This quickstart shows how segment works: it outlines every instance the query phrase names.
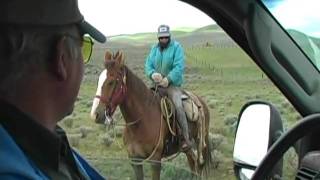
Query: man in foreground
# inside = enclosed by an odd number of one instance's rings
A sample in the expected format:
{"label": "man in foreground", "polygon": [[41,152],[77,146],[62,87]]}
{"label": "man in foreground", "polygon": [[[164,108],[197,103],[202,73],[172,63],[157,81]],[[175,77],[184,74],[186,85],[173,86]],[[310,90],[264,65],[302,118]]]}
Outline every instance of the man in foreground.
{"label": "man in foreground", "polygon": [[15,0],[1,0],[0,5],[1,9],[0,14],[0,179],[99,179],[103,178],[80,157],[70,146],[64,131],[56,124],[66,116],[72,113],[75,101],[78,94],[84,71],[84,63],[89,61],[93,43],[90,37],[83,35],[88,34],[101,43],[105,42],[105,36],[85,21],[78,8],[78,0],[31,0],[27,1]]}

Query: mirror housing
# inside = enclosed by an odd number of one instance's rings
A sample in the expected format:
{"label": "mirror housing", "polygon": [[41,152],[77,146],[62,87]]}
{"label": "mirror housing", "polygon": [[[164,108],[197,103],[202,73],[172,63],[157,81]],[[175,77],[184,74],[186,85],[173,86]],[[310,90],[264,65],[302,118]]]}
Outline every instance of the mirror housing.
{"label": "mirror housing", "polygon": [[[283,132],[283,127],[282,122],[279,111],[277,110],[275,106],[270,103],[261,101],[252,101],[245,104],[242,108],[239,114],[235,138],[234,145],[233,155],[234,169],[237,179],[251,179],[254,172],[266,154],[268,150],[275,141],[280,137]],[[282,177],[282,158],[274,168],[269,177]]]}

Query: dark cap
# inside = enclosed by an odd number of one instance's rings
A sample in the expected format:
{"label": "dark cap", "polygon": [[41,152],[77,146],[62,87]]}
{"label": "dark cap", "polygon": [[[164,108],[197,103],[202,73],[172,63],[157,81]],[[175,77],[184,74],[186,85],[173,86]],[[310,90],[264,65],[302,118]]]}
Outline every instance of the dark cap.
{"label": "dark cap", "polygon": [[79,9],[77,0],[0,0],[0,24],[7,24],[30,25],[37,25],[54,26],[74,24],[78,24],[81,29],[83,33],[87,33],[88,34],[97,41],[102,43],[106,41],[106,37],[99,31],[94,27],[84,20],[84,18]]}

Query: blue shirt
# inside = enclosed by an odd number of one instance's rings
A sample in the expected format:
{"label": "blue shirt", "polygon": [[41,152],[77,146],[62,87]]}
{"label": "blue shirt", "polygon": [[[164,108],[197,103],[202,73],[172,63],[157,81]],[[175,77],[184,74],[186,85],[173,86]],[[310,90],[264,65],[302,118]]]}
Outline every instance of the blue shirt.
{"label": "blue shirt", "polygon": [[76,152],[71,148],[65,135],[63,129],[57,126],[56,131],[52,132],[48,130],[23,113],[13,106],[0,100],[0,179],[8,180],[33,179],[37,180],[40,179],[92,179],[99,180],[104,178],[98,173]]}

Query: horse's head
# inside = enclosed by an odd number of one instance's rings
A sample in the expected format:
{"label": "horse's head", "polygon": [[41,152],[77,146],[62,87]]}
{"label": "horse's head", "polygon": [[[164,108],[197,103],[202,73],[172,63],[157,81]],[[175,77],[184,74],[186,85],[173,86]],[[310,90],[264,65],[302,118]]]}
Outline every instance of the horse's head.
{"label": "horse's head", "polygon": [[[106,76],[103,74],[105,77],[98,83],[98,88],[96,98],[100,100],[97,104],[95,109],[91,113],[92,118],[95,118],[96,123],[102,123],[109,124],[113,122],[112,116],[118,105],[122,103],[126,95],[127,88],[126,83],[126,69],[124,65],[124,57],[123,53],[118,51],[114,56],[108,50],[105,55],[105,60]],[[100,77],[99,80],[100,81]]]}

